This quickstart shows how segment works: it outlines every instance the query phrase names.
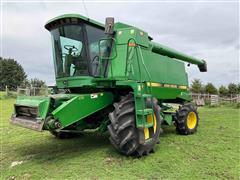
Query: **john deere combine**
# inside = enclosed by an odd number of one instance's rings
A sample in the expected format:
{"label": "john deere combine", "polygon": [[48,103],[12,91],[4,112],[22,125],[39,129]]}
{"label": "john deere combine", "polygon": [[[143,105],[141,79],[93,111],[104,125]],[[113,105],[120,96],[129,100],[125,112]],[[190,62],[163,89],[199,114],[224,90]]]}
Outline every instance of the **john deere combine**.
{"label": "john deere combine", "polygon": [[[51,34],[53,50],[53,59],[56,77],[56,89],[54,94],[47,96],[18,96],[15,106],[15,111],[10,121],[14,124],[39,131],[47,130],[57,137],[62,138],[70,134],[82,132],[87,129],[97,129],[102,132],[109,131],[111,144],[120,152],[126,155],[134,155],[139,156],[146,155],[153,151],[155,144],[159,142],[161,124],[175,125],[178,133],[186,135],[196,132],[199,120],[197,110],[191,102],[188,89],[188,79],[184,62],[197,65],[201,72],[206,72],[206,62],[179,52],[157,43],[144,31],[136,27],[119,22],[115,23],[113,18],[107,18],[105,25],[77,14],[67,14],[55,18],[46,23],[45,27]],[[170,104],[178,104],[179,109],[174,109]]]}

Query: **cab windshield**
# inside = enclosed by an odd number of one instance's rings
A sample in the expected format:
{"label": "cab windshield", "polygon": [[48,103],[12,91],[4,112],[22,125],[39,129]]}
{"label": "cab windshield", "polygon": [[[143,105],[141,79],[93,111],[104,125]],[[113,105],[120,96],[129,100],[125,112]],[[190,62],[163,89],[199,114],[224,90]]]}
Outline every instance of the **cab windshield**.
{"label": "cab windshield", "polygon": [[57,78],[61,77],[78,76],[90,76],[98,74],[99,53],[99,49],[98,45],[100,39],[104,38],[104,30],[85,24],[77,24],[72,25],[64,25],[57,28],[51,30],[52,39],[54,52],[54,63],[56,76]]}

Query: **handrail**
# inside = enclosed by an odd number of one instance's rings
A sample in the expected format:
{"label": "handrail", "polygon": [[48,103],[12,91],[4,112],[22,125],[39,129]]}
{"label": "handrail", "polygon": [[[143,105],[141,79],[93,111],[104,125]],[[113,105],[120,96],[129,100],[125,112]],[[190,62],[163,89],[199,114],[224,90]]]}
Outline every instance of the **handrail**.
{"label": "handrail", "polygon": [[145,70],[147,74],[149,79],[150,89],[151,91],[150,92],[152,95],[152,89],[151,76],[144,62],[142,52],[140,47],[138,44],[138,48],[141,56],[141,60]]}
{"label": "handrail", "polygon": [[[150,94],[152,94],[152,87],[151,80],[151,76],[144,62],[143,55],[140,46],[137,44],[135,39],[134,38],[130,38],[127,43],[127,53],[126,60],[125,75],[126,78],[127,74],[128,66],[131,65],[132,62],[129,62],[129,44],[132,40],[134,43],[134,50],[136,50],[137,61],[138,67],[140,77],[140,81],[141,91],[140,89],[142,105],[142,110],[143,110],[145,109],[144,105],[145,103],[143,97],[143,85],[141,69],[139,61],[138,50],[140,55],[142,66],[143,64],[144,69],[146,72],[149,80],[150,86]],[[143,111],[142,111],[142,116],[144,120],[144,111]],[[151,102],[153,102],[153,98],[151,96]],[[146,83],[147,88],[146,88],[148,92],[148,86]],[[152,108],[153,110],[153,103],[151,103]],[[145,125],[145,121],[143,121],[144,123],[144,127]],[[154,118],[153,116],[152,118]],[[133,56],[132,57],[133,59]]]}
{"label": "handrail", "polygon": [[[143,110],[144,109],[144,105],[143,92],[142,88],[143,88],[142,76],[141,69],[140,65],[137,51],[136,51],[137,59],[138,69],[140,77],[140,86],[141,86],[140,90],[141,96],[141,100],[142,110]],[[127,43],[127,50],[126,65],[125,72],[125,76],[126,78],[127,68],[128,68],[127,66],[131,63],[127,62],[129,61],[129,45],[130,41],[133,41],[135,45],[136,45],[136,40],[134,38],[130,38]],[[142,119],[144,119],[144,112],[142,111],[142,115]],[[136,50],[135,48],[136,46],[133,46],[134,48],[134,50]],[[145,125],[145,121],[143,121],[144,123],[144,127]],[[133,59],[133,56],[132,57]]]}
{"label": "handrail", "polygon": [[[141,56],[141,60],[147,74],[149,79],[150,89],[150,93],[152,96],[152,87],[151,76],[144,62],[142,52],[140,47],[138,44],[138,48]],[[151,95],[151,104],[153,110],[153,98]],[[154,119],[153,113],[152,115],[152,119]],[[148,85],[146,85],[147,87],[148,90]]]}
{"label": "handrail", "polygon": [[[133,59],[133,57],[133,55],[131,59],[129,59],[129,45],[130,41],[132,41],[133,40],[136,45],[136,42],[134,38],[130,38],[127,43],[127,51],[126,62],[125,73],[125,77],[127,77],[128,64],[129,66],[130,62],[129,61]],[[141,72],[138,73],[141,74]]]}

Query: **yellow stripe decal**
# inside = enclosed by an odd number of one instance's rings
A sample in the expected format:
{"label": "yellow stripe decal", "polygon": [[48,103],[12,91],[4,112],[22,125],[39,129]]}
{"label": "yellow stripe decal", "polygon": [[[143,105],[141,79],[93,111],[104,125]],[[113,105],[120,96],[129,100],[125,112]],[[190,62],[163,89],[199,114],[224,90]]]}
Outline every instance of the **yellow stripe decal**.
{"label": "yellow stripe decal", "polygon": [[187,89],[187,86],[185,86],[181,85],[183,86],[178,86],[179,89]]}
{"label": "yellow stripe decal", "polygon": [[177,85],[169,84],[164,84],[164,87],[177,88]]}
{"label": "yellow stripe decal", "polygon": [[157,87],[161,87],[174,88],[184,89],[188,89],[188,87],[184,85],[169,84],[164,84],[151,82],[147,82],[147,86]]}
{"label": "yellow stripe decal", "polygon": [[162,85],[163,84],[151,82],[147,82],[147,86],[157,87],[161,87]]}

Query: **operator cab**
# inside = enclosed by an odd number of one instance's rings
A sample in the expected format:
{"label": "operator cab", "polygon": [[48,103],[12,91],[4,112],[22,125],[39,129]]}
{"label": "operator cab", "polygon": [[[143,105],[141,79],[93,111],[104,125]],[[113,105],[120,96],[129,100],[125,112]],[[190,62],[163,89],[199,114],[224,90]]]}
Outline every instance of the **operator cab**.
{"label": "operator cab", "polygon": [[[52,38],[53,49],[54,63],[56,78],[70,77],[79,76],[90,76],[99,77],[99,41],[104,38],[105,38],[104,25],[101,24],[79,15],[80,16],[65,15],[56,18],[52,20],[45,25],[45,28],[49,30],[51,34]],[[103,63],[104,68],[105,70],[108,63]],[[109,49],[106,49],[106,53],[110,54]]]}

